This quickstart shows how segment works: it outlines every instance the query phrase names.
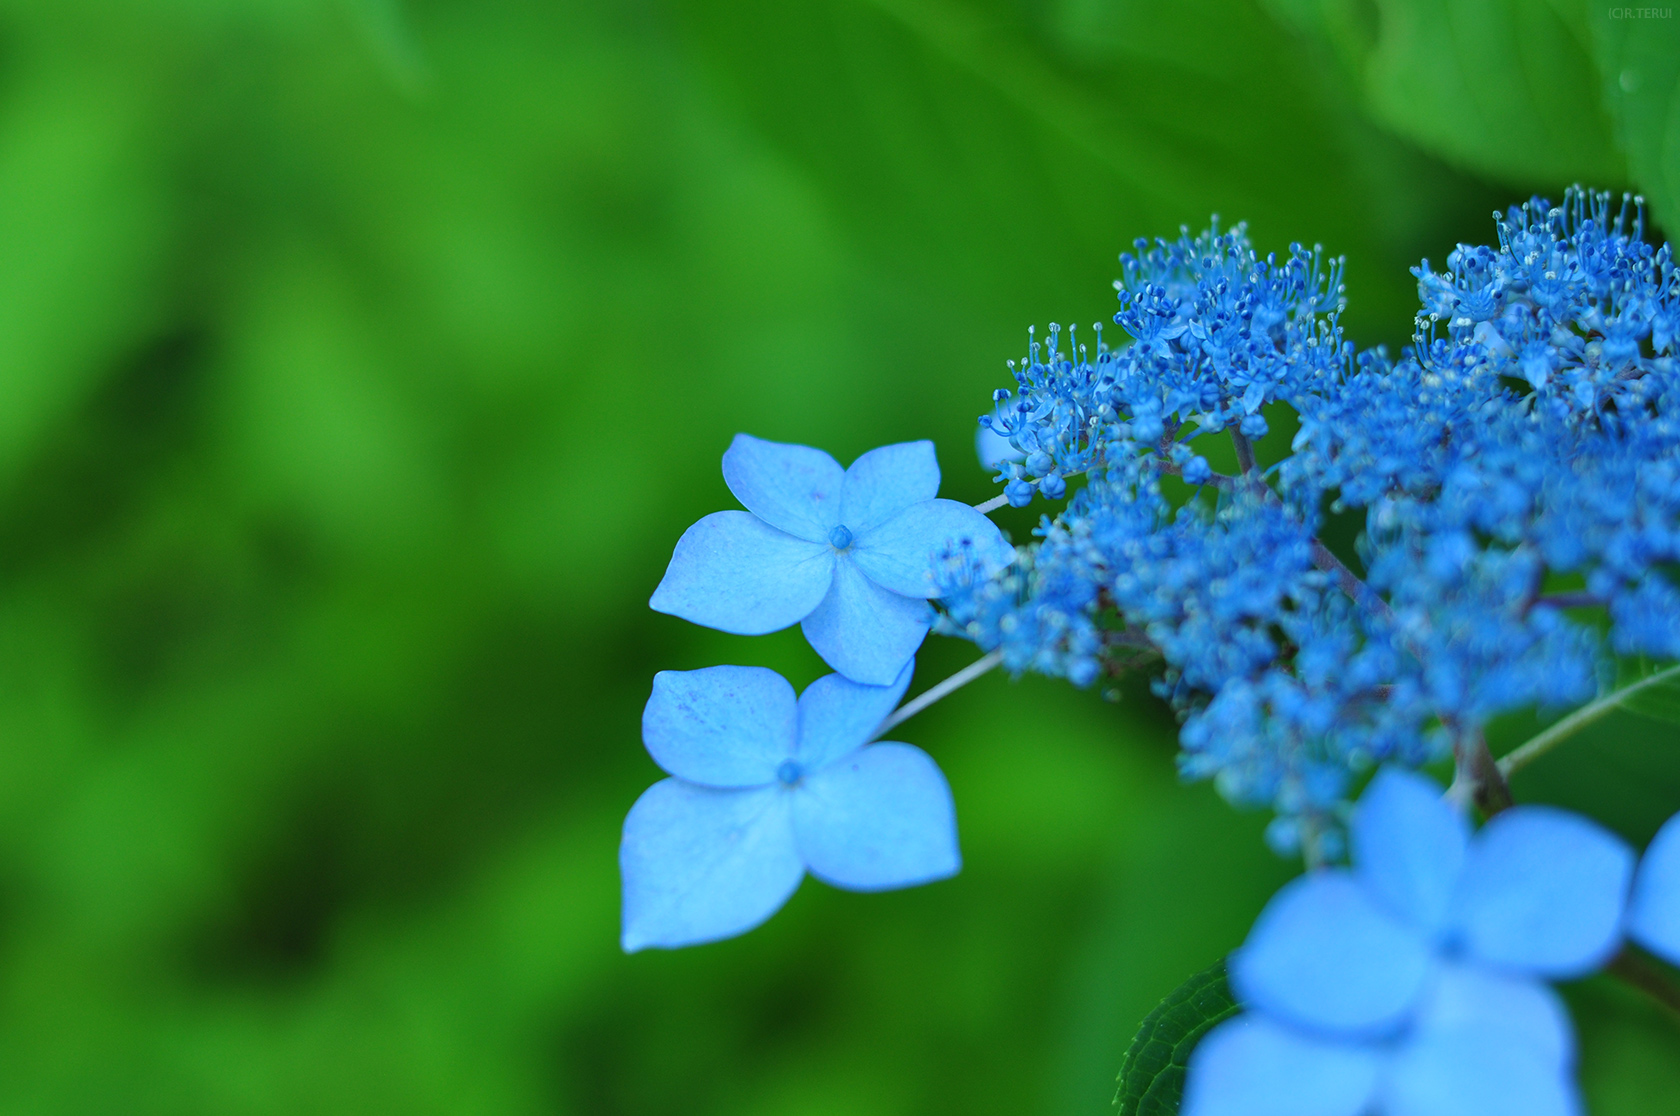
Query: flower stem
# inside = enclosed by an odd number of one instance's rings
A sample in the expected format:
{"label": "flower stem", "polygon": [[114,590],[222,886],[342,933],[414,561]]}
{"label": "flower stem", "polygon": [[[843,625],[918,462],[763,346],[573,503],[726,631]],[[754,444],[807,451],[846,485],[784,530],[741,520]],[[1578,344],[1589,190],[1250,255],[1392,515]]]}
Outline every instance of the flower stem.
{"label": "flower stem", "polygon": [[1582,707],[1533,737],[1498,761],[1498,767],[1501,774],[1507,777],[1550,750],[1578,731],[1605,716],[1621,705],[1629,698],[1645,689],[1680,676],[1680,665],[1675,665],[1608,694]]}
{"label": "flower stem", "polygon": [[907,719],[999,665],[1002,661],[1002,650],[998,649],[990,652],[978,660],[932,687],[897,709],[883,721],[870,739],[877,739]]}
{"label": "flower stem", "polygon": [[1246,475],[1256,471],[1258,467],[1256,457],[1250,440],[1236,428],[1230,428],[1229,431],[1238,460],[1240,473]]}
{"label": "flower stem", "polygon": [[1606,966],[1606,972],[1643,992],[1675,1016],[1680,1018],[1680,987],[1642,953],[1629,946],[1622,949]]}
{"label": "flower stem", "polygon": [[1473,803],[1488,819],[1514,804],[1506,779],[1488,750],[1484,736],[1479,729],[1454,732],[1455,777],[1445,796],[1462,807]]}
{"label": "flower stem", "polygon": [[988,514],[1007,504],[1007,495],[1000,494],[984,502],[974,505],[975,510],[983,514]]}

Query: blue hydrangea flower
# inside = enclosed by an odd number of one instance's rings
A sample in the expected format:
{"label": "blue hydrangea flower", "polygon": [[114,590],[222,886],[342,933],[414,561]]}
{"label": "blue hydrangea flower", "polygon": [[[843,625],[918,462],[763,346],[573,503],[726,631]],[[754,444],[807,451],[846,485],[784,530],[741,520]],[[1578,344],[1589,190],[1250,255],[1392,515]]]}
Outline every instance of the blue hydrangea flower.
{"label": "blue hydrangea flower", "polygon": [[1505,811],[1475,835],[1427,778],[1387,769],[1375,778],[1355,810],[1351,832],[1354,869],[1319,871],[1291,882],[1272,899],[1230,964],[1232,987],[1250,1011],[1212,1031],[1191,1055],[1184,1116],[1244,1116],[1309,1112],[1319,1116],[1568,1116],[1580,1108],[1572,1080],[1573,1044],[1566,1014],[1542,978],[1579,976],[1603,964],[1619,946],[1633,855],[1618,839],[1581,817],[1547,807],[1525,806]]}
{"label": "blue hydrangea flower", "polygon": [[888,445],[866,452],[846,470],[821,449],[770,442],[738,434],[722,459],[725,482],[747,510],[709,514],[685,532],[649,605],[656,610],[735,634],[765,634],[799,622],[809,642],[830,666],[855,682],[889,686],[922,643],[934,618],[926,600],[939,594],[933,576],[936,555],[965,542],[1001,562],[1007,549],[995,525],[967,504],[936,498],[941,476],[931,441]]}
{"label": "blue hydrangea flower", "polygon": [[1680,813],[1664,824],[1645,852],[1636,875],[1628,921],[1629,936],[1668,961],[1680,966]]}
{"label": "blue hydrangea flower", "polygon": [[643,719],[643,740],[654,761],[672,776],[652,786],[635,803],[625,821],[620,851],[623,892],[622,946],[628,952],[652,946],[672,948],[732,937],[763,923],[793,894],[807,871],[832,885],[861,892],[898,888],[950,877],[960,868],[952,795],[940,770],[926,753],[905,743],[866,743],[905,692],[913,667],[910,662],[889,687],[862,686],[835,673],[816,680],[799,697],[778,673],[759,667],[726,666],[658,674]]}

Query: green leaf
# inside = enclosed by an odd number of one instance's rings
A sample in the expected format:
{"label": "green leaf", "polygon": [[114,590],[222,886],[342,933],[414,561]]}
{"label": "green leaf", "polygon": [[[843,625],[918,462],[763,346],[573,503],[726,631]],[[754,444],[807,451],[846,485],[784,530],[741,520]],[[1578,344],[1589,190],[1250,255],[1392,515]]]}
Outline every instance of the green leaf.
{"label": "green leaf", "polygon": [[[1373,21],[1370,6],[1351,0],[1268,0],[1267,6],[1280,21],[1330,47],[1359,90],[1368,114],[1454,165],[1520,188],[1584,183],[1608,186],[1627,181],[1628,169],[1601,94],[1602,83],[1586,7],[1566,0],[1377,0]],[[1674,68],[1666,68],[1671,93]]]}
{"label": "green leaf", "polygon": [[1612,13],[1650,12],[1650,8],[1594,7],[1591,18],[1596,58],[1602,76],[1604,100],[1614,119],[1618,138],[1626,153],[1631,177],[1650,202],[1656,219],[1671,235],[1680,225],[1680,23],[1671,18],[1659,19],[1612,18]]}
{"label": "green leaf", "polygon": [[1123,1060],[1115,1102],[1119,1116],[1171,1116],[1179,1111],[1189,1054],[1207,1031],[1240,1011],[1227,985],[1226,962],[1222,959],[1209,968],[1192,976],[1165,998],[1143,1021]]}

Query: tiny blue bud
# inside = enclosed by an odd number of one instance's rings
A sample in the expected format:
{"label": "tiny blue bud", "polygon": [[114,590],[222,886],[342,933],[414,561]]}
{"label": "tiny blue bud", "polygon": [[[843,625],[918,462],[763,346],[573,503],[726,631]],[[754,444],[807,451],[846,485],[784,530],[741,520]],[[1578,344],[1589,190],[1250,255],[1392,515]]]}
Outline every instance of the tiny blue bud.
{"label": "tiny blue bud", "polygon": [[1035,487],[1031,481],[1019,479],[1009,483],[1004,490],[1008,503],[1013,507],[1026,507],[1031,503],[1035,492]]}
{"label": "tiny blue bud", "polygon": [[850,546],[853,540],[853,533],[845,525],[837,525],[829,533],[829,540],[832,546],[839,550],[843,550]]}
{"label": "tiny blue bud", "polygon": [[1054,460],[1046,453],[1041,450],[1031,454],[1025,461],[1025,466],[1029,473],[1041,477],[1051,472],[1055,466]]}
{"label": "tiny blue bud", "polygon": [[1240,425],[1240,430],[1246,437],[1258,439],[1266,435],[1269,428],[1265,418],[1259,412],[1245,416]]}
{"label": "tiny blue bud", "polygon": [[795,761],[790,759],[782,762],[776,770],[776,776],[779,782],[790,787],[798,783],[804,774],[801,765]]}
{"label": "tiny blue bud", "polygon": [[1185,481],[1191,484],[1199,485],[1207,483],[1212,478],[1212,470],[1204,457],[1197,455],[1191,456],[1182,468],[1182,475]]}
{"label": "tiny blue bud", "polygon": [[1048,499],[1060,499],[1066,494],[1066,483],[1064,478],[1057,473],[1051,472],[1040,480],[1038,484],[1039,491]]}

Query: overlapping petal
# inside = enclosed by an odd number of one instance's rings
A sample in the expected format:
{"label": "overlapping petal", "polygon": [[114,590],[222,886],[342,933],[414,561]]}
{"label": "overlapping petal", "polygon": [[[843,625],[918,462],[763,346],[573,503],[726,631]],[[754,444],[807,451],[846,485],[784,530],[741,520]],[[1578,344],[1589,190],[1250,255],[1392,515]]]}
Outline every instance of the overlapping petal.
{"label": "overlapping petal", "polygon": [[644,710],[642,725],[644,743],[652,758],[668,773],[693,783],[716,787],[762,786],[774,780],[777,766],[794,752],[798,717],[793,689],[779,673],[760,667],[718,666],[691,671],[661,671],[655,676],[652,694]]}
{"label": "overlapping petal", "polygon": [[807,541],[826,542],[830,529],[839,522],[840,500],[845,473],[836,460],[827,453],[811,447],[773,442],[738,433],[722,458],[723,475],[730,490],[748,510],[769,525]]}
{"label": "overlapping petal", "polygon": [[934,499],[938,493],[940,474],[933,443],[924,440],[878,447],[863,454],[846,470],[841,490],[839,521],[859,536],[915,505]]}
{"label": "overlapping petal", "polygon": [[1503,968],[1557,977],[1581,975],[1599,966],[1617,949],[1635,860],[1630,849],[1611,833],[1582,817],[1546,806],[1519,806],[1497,815],[1480,831],[1467,856],[1450,918],[1455,932],[1473,957]]}
{"label": "overlapping petal", "polygon": [[649,603],[652,609],[734,634],[757,635],[779,630],[805,618],[823,599],[833,581],[834,551],[825,543],[813,543],[774,528],[747,512],[725,511],[708,515],[689,528],[679,540],[666,572]]}
{"label": "overlapping petal", "polygon": [[1190,1056],[1182,1116],[1363,1116],[1376,1087],[1381,1063],[1373,1049],[1312,1038],[1289,1029],[1252,1012],[1222,1023],[1199,1042]]}
{"label": "overlapping petal", "polygon": [[934,761],[921,750],[905,744],[888,742],[864,747],[808,775],[792,794],[793,826],[799,852],[812,873],[827,882],[853,890],[880,890],[928,882],[955,874],[960,866],[953,802],[949,786]]}
{"label": "overlapping petal", "polygon": [[803,623],[803,631],[812,647],[831,666],[854,681],[881,686],[891,685],[925,638],[934,614],[924,600],[897,594],[874,583],[860,571],[849,557],[844,556],[836,563],[830,591]]}
{"label": "overlapping petal", "polygon": [[855,538],[852,557],[860,569],[878,584],[901,595],[928,598],[940,595],[933,576],[937,555],[965,541],[972,543],[979,556],[988,561],[1001,558],[1005,546],[997,526],[971,506],[956,501],[933,499],[915,505]]}
{"label": "overlapping petal", "polygon": [[1580,1108],[1570,1076],[1573,1059],[1573,1039],[1565,1012],[1550,988],[1531,980],[1499,975],[1471,966],[1444,966],[1422,1004],[1413,1033],[1395,1054],[1385,1074],[1381,1110],[1384,1116],[1573,1116]]}
{"label": "overlapping petal", "polygon": [[893,683],[887,686],[869,686],[853,682],[838,673],[815,680],[798,698],[797,709],[798,728],[796,760],[805,768],[813,770],[863,745],[897,705],[910,683],[914,668],[914,659],[906,663]]}
{"label": "overlapping petal", "polygon": [[655,783],[635,803],[625,821],[620,849],[623,894],[622,947],[630,952],[649,947],[676,948],[730,937],[754,928],[778,910],[799,885],[805,871],[794,844],[787,793],[780,786],[727,790],[699,787],[674,778]]}
{"label": "overlapping petal", "polygon": [[1647,849],[1637,871],[1628,921],[1629,934],[1647,948],[1675,964],[1680,965],[1680,814],[1665,823]]}
{"label": "overlapping petal", "polygon": [[1273,897],[1229,965],[1232,986],[1242,1001],[1284,1021],[1324,1033],[1356,1035],[1381,1033],[1403,1022],[1422,990],[1432,954],[1422,933],[1400,922],[1375,902],[1351,873],[1332,869],[1293,880]]}
{"label": "overlapping petal", "polygon": [[1397,769],[1385,769],[1372,780],[1355,809],[1350,832],[1353,858],[1360,881],[1392,913],[1433,936],[1443,929],[1471,835],[1467,819],[1443,799],[1439,787],[1427,778]]}

